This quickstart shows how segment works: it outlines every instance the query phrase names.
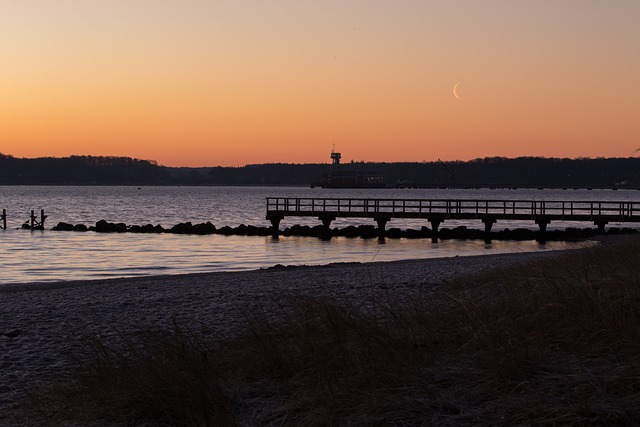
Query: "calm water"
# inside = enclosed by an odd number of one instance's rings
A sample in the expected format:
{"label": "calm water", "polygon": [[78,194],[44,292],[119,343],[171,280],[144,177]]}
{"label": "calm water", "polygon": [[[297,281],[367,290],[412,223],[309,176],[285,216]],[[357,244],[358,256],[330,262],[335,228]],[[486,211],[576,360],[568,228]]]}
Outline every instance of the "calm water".
{"label": "calm water", "polygon": [[[160,224],[167,228],[181,222],[212,222],[218,227],[226,225],[234,227],[240,224],[270,226],[265,219],[265,197],[335,197],[511,199],[534,200],[586,200],[639,201],[639,191],[580,190],[340,190],[270,187],[30,187],[0,186],[0,208],[8,211],[8,230],[0,232],[0,283],[65,280],[216,271],[236,271],[269,267],[277,264],[292,265],[326,264],[332,262],[362,262],[542,250],[559,250],[577,246],[569,243],[554,242],[543,245],[533,242],[496,242],[489,244],[477,241],[446,241],[434,244],[426,240],[388,239],[383,245],[376,240],[335,238],[328,242],[313,238],[291,237],[274,240],[269,237],[212,235],[208,236],[117,234],[108,234],[20,230],[19,226],[28,219],[30,211],[44,209],[48,217],[45,228],[49,229],[60,221],[90,225],[101,219],[130,224]],[[536,228],[532,223],[503,221],[496,224],[494,230],[519,227]],[[425,222],[392,220],[387,227],[418,228]],[[282,229],[295,223],[317,225],[318,221],[313,219],[286,218],[281,225]],[[370,224],[374,221],[339,219],[331,225],[340,227],[358,223]],[[443,227],[462,225],[483,228],[478,222],[449,221]],[[590,226],[586,224],[556,223],[549,227]]]}

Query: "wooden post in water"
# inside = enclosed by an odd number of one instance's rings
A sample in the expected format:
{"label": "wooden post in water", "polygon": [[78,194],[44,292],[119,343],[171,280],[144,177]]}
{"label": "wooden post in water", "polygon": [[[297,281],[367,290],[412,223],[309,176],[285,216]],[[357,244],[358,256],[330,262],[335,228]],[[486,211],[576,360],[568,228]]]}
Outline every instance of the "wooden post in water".
{"label": "wooden post in water", "polygon": [[7,218],[6,213],[6,209],[4,209],[3,208],[1,217],[2,222],[2,226],[3,230],[6,230],[7,228],[7,224],[6,220]]}
{"label": "wooden post in water", "polygon": [[48,217],[44,214],[44,209],[41,209],[41,216],[40,227],[44,230],[45,219]]}
{"label": "wooden post in water", "polygon": [[44,224],[45,220],[47,217],[44,213],[44,209],[41,209],[40,217],[40,221],[38,221],[34,210],[31,210],[30,219],[30,229],[35,230],[35,229],[44,230]]}

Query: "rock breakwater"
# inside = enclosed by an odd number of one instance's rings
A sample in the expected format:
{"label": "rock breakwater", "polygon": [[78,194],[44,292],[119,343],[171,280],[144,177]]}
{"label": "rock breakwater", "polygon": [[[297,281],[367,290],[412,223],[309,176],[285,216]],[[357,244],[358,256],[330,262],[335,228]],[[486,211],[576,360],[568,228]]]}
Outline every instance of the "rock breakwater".
{"label": "rock breakwater", "polygon": [[[235,227],[225,226],[217,227],[211,222],[193,224],[189,222],[180,223],[168,228],[158,225],[149,224],[143,225],[130,225],[120,222],[116,223],[100,220],[93,226],[60,222],[51,230],[62,231],[112,233],[166,233],[190,235],[208,235],[212,234],[250,236],[273,236],[273,227],[256,226],[241,224]],[[378,229],[372,225],[351,225],[340,228],[329,228],[322,225],[310,226],[297,224],[279,231],[280,236],[291,236],[314,237],[324,239],[335,237],[362,238],[367,239],[381,237]],[[482,240],[488,237],[492,240],[535,240],[541,237],[540,232],[523,228],[506,229],[493,231],[487,236],[485,231],[464,226],[458,226],[453,228],[442,228],[438,230],[438,239],[445,240]],[[596,228],[576,228],[570,227],[562,230],[547,230],[544,235],[545,240],[567,241],[588,239],[603,234]],[[429,227],[424,226],[418,229],[408,228],[409,229],[392,228],[385,230],[382,237],[393,239],[405,238],[410,239],[428,239],[433,237],[433,232]],[[625,234],[639,234],[639,229],[610,227],[604,234],[614,235]]]}

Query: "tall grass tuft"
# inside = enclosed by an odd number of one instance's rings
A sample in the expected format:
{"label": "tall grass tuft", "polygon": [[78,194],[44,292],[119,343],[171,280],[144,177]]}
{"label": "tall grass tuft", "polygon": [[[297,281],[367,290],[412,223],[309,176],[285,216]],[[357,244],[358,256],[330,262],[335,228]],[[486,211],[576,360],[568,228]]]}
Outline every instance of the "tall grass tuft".
{"label": "tall grass tuft", "polygon": [[76,360],[76,369],[69,381],[57,385],[52,389],[40,389],[30,394],[31,404],[47,424],[56,425],[69,418],[77,420],[83,424],[112,425],[149,425],[188,426],[234,425],[228,415],[231,403],[222,388],[217,369],[216,355],[198,334],[186,331],[174,321],[173,331],[144,331],[128,336],[121,336],[123,344],[116,348],[108,347],[98,339],[88,337]]}
{"label": "tall grass tuft", "polygon": [[474,277],[404,302],[377,301],[374,309],[328,298],[296,298],[247,317],[246,327],[234,335],[210,342],[176,324],[172,333],[150,331],[127,337],[124,351],[111,348],[92,340],[89,356],[80,358],[73,379],[34,397],[46,422],[66,420],[100,421],[131,425],[417,425],[640,424],[640,242],[630,239],[621,243],[557,255],[554,259]]}

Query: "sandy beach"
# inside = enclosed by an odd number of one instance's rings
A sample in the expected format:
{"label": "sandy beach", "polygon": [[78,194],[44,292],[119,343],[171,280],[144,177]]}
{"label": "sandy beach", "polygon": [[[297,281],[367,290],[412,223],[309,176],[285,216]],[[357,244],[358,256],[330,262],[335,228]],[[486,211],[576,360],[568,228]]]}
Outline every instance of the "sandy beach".
{"label": "sandy beach", "polygon": [[38,382],[47,381],[50,376],[64,371],[69,365],[68,354],[87,337],[98,337],[103,341],[117,340],[120,334],[148,328],[170,328],[174,317],[181,324],[196,327],[201,324],[226,333],[243,323],[243,313],[271,308],[290,297],[311,296],[328,296],[347,299],[367,305],[387,297],[402,299],[428,292],[448,282],[470,275],[557,255],[555,251],[370,263],[356,263],[293,267],[280,266],[251,272],[215,273],[70,282],[9,285],[0,286],[0,414],[24,395],[25,388]]}

